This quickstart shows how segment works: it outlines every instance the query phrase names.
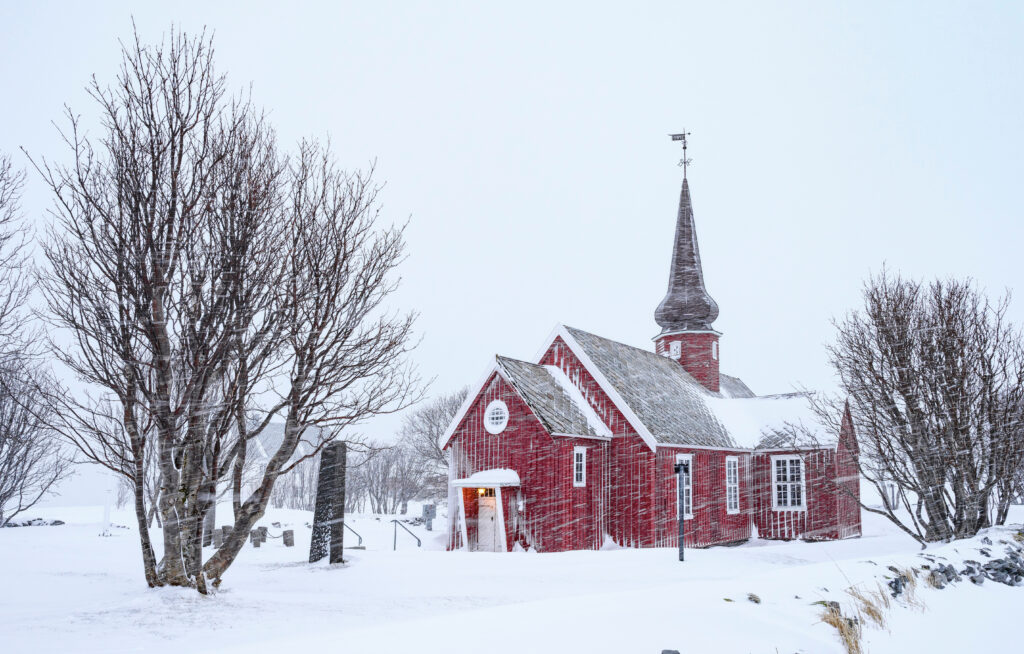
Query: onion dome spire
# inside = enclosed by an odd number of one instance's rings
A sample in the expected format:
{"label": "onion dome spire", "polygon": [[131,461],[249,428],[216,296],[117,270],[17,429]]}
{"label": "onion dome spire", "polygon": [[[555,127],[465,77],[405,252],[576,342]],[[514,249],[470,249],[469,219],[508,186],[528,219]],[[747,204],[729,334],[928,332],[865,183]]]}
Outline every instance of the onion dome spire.
{"label": "onion dome spire", "polygon": [[708,293],[705,287],[695,228],[689,188],[685,173],[685,167],[689,162],[685,155],[687,133],[672,136],[674,140],[682,140],[684,149],[684,157],[682,163],[684,171],[669,279],[668,292],[655,311],[655,318],[664,333],[687,331],[709,331],[719,312],[718,306]]}

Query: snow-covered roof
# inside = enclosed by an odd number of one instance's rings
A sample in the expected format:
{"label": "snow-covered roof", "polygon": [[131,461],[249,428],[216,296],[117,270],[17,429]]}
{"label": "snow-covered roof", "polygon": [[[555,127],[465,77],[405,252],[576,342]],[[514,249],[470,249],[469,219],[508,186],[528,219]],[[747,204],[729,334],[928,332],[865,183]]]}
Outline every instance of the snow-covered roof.
{"label": "snow-covered roof", "polygon": [[836,447],[838,434],[828,434],[823,430],[807,393],[790,393],[786,394],[747,398],[724,398],[709,396],[704,400],[719,422],[724,426],[732,440],[740,447],[750,449],[772,449],[794,447]]}
{"label": "snow-covered roof", "polygon": [[[741,379],[721,374],[719,393],[710,392],[673,359],[563,325],[557,326],[538,355],[539,359],[557,337],[563,339],[651,449],[664,445],[746,450],[819,447],[836,447],[838,435],[823,432],[806,392],[757,397]],[[562,369],[499,356],[469,396],[438,442],[444,448],[488,379],[496,371],[515,388],[549,433],[607,438],[613,434]]]}
{"label": "snow-covered roof", "polygon": [[727,398],[752,398],[757,396],[743,381],[738,378],[720,373],[720,396]]}
{"label": "snow-covered roof", "polygon": [[727,431],[716,419],[704,400],[710,393],[688,373],[678,362],[650,351],[641,349],[604,338],[575,328],[564,328],[658,443],[728,448],[736,448]]}
{"label": "snow-covered roof", "polygon": [[823,431],[806,392],[758,397],[739,378],[720,374],[720,392],[711,392],[693,378],[678,362],[650,351],[630,346],[577,329],[565,326],[556,330],[573,349],[577,348],[587,364],[596,368],[595,376],[606,385],[615,402],[626,405],[621,407],[642,436],[657,444],[740,449],[773,449],[793,447],[835,447],[839,434],[828,434]]}
{"label": "snow-covered roof", "polygon": [[516,471],[509,469],[489,469],[474,473],[469,477],[455,480],[451,483],[456,487],[485,487],[508,486],[520,486],[520,477]]}
{"label": "snow-covered roof", "polygon": [[505,357],[497,356],[497,363],[502,375],[516,390],[548,431],[553,434],[606,437],[611,437],[611,431],[597,415],[579,391],[557,367],[539,365]]}

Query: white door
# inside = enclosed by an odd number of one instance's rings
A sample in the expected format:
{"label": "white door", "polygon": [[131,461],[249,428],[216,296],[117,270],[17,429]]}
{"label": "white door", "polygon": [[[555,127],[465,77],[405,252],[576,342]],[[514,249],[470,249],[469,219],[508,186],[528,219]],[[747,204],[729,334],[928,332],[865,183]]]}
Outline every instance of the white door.
{"label": "white door", "polygon": [[493,552],[498,551],[496,545],[498,531],[496,522],[497,512],[496,497],[492,496],[482,496],[478,498],[479,505],[478,524],[478,539],[477,550]]}

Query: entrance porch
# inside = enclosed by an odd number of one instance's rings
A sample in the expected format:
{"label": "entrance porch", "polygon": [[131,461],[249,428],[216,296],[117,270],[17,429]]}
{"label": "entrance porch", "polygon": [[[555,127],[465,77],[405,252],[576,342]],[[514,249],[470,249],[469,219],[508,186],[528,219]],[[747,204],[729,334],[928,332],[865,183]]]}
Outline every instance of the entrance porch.
{"label": "entrance porch", "polygon": [[491,469],[475,473],[467,478],[454,480],[453,485],[459,489],[459,518],[463,543],[471,551],[504,552],[510,550],[509,535],[515,532],[514,520],[518,504],[520,480],[517,472],[507,469]]}

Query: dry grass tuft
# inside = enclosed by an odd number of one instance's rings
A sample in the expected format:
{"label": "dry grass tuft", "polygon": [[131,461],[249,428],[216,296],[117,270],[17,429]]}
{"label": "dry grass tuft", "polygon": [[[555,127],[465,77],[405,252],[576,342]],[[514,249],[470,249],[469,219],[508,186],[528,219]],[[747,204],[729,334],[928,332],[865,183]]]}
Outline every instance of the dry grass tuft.
{"label": "dry grass tuft", "polygon": [[856,601],[856,608],[860,616],[873,622],[881,629],[886,628],[885,612],[890,606],[889,598],[880,585],[877,590],[871,591],[864,590],[854,587],[849,588],[846,592]]}
{"label": "dry grass tuft", "polygon": [[822,621],[834,627],[838,632],[841,640],[846,650],[847,654],[863,654],[863,650],[861,644],[861,626],[859,621],[855,618],[844,616],[840,610],[834,606],[829,606],[822,614]]}
{"label": "dry grass tuft", "polygon": [[901,569],[899,573],[906,577],[907,581],[901,597],[908,606],[924,610],[926,606],[921,599],[917,597],[918,583],[917,577],[919,572],[916,568],[912,568]]}

